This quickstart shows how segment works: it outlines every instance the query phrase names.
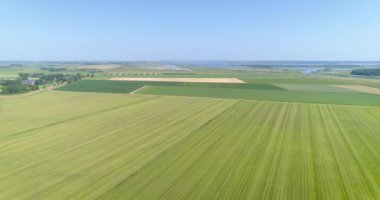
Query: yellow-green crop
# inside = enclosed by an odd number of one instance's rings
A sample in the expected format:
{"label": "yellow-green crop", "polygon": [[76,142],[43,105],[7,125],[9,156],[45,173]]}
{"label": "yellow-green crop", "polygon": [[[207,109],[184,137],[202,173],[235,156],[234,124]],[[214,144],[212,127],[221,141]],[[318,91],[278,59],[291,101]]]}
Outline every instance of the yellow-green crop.
{"label": "yellow-green crop", "polygon": [[308,104],[182,97],[170,97],[116,94],[59,92],[55,91],[29,96],[0,99],[0,199],[208,199],[375,199],[380,197],[380,122],[380,108],[374,107]]}

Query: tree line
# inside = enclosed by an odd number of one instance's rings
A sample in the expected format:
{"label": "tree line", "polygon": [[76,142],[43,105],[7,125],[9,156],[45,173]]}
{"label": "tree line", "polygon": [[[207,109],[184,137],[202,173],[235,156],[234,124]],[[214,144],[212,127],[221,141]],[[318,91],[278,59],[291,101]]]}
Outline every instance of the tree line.
{"label": "tree line", "polygon": [[33,85],[21,84],[21,80],[6,80],[1,83],[2,87],[1,95],[2,94],[13,94],[24,93],[37,90],[39,89],[39,86],[37,85]]}
{"label": "tree line", "polygon": [[357,70],[352,70],[351,74],[353,75],[368,76],[380,76],[380,69],[355,69]]}

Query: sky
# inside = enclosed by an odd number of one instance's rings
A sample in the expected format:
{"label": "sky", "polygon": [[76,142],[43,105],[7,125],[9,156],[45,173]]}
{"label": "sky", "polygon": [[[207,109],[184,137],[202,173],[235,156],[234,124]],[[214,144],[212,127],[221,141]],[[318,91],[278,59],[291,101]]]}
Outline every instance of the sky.
{"label": "sky", "polygon": [[121,61],[146,60],[291,60],[380,61],[380,0],[227,0],[86,0],[0,0],[0,60],[49,61]]}

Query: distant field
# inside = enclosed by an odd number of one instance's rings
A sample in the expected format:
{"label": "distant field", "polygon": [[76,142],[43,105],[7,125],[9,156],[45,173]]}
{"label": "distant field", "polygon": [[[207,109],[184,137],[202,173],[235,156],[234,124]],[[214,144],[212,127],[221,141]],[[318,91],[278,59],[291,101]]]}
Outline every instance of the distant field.
{"label": "distant field", "polygon": [[84,80],[82,81],[67,85],[58,89],[58,90],[65,91],[90,92],[118,93],[129,93],[146,85],[153,86],[171,86],[182,87],[205,88],[228,88],[251,89],[279,90],[286,90],[275,85],[267,84],[239,84],[217,83],[190,83],[168,82],[156,82],[134,81],[120,81],[98,80]]}
{"label": "distant field", "polygon": [[325,85],[330,85],[339,84],[350,83],[350,81],[337,80],[331,79],[312,78],[302,77],[290,78],[284,77],[286,78],[278,77],[273,77],[275,78],[270,77],[268,78],[252,78],[242,79],[245,81],[249,83],[264,83],[283,84],[306,84]]}
{"label": "distant field", "polygon": [[350,88],[339,87],[332,85],[323,85],[305,84],[276,84],[276,86],[278,86],[288,90],[295,91],[302,91],[321,92],[334,92],[353,93],[357,92],[357,91],[349,89]]}
{"label": "distant field", "polygon": [[109,65],[81,65],[75,68],[80,69],[98,70],[106,70],[114,68],[120,67],[120,65],[111,64]]}
{"label": "distant field", "polygon": [[[189,199],[375,199],[380,196],[380,153],[379,148],[380,108],[372,107],[325,105],[217,99],[93,93],[65,92],[54,91],[21,98],[0,98],[0,199]],[[182,90],[194,89],[181,87]]]}
{"label": "distant field", "polygon": [[278,77],[267,77],[249,78],[241,79],[248,83],[277,84],[295,84],[322,85],[365,85],[375,87],[380,87],[380,80],[364,79],[354,78],[332,77],[333,76],[327,77],[317,76],[307,77],[303,76],[293,77],[287,77],[285,73],[282,78],[282,76]]}
{"label": "distant field", "polygon": [[[256,83],[237,84],[215,83],[189,83],[167,82],[121,81],[93,80],[85,80],[67,85],[57,89],[63,91],[90,92],[117,93],[130,93],[137,90],[137,93],[142,94],[181,96],[208,97],[217,98],[237,99],[258,100],[264,100],[288,102],[318,103],[329,104],[358,105],[380,106],[380,96],[372,94],[356,93],[354,91],[346,92],[347,89],[325,85],[315,86],[298,85],[293,87],[318,90],[322,90],[324,92],[316,91],[289,91],[276,85]],[[147,85],[151,87],[146,87],[140,90],[139,89]]]}
{"label": "distant field", "polygon": [[196,83],[244,83],[246,82],[239,80],[241,79],[233,78],[112,78],[109,80],[116,81],[136,81],[155,82],[177,82]]}
{"label": "distant field", "polygon": [[[0,67],[0,80],[5,80],[14,79],[18,77],[18,73],[22,70],[19,68],[8,68]],[[23,70],[25,71],[34,71],[31,69],[27,68],[25,69]]]}
{"label": "distant field", "polygon": [[18,77],[16,76],[18,75],[11,75],[4,74],[0,75],[0,80],[12,80]]}
{"label": "distant field", "polygon": [[336,85],[336,87],[347,89],[353,90],[359,92],[374,94],[380,95],[380,89],[378,88],[369,87],[365,86],[355,85]]}
{"label": "distant field", "polygon": [[181,87],[159,86],[152,86],[139,91],[137,93],[144,94],[161,95],[178,96],[222,98],[235,99],[260,100],[272,101],[293,102],[313,103],[332,104],[355,105],[380,106],[380,95],[358,93],[343,93],[321,92],[284,91],[278,90],[257,90],[253,89],[249,90],[225,88],[195,88],[187,87],[185,88]]}
{"label": "distant field", "polygon": [[84,80],[82,81],[81,81],[66,85],[62,87],[58,88],[58,90],[65,91],[87,92],[93,92],[112,93],[129,93],[145,85],[139,82],[127,82],[129,83],[116,81],[94,80]]}

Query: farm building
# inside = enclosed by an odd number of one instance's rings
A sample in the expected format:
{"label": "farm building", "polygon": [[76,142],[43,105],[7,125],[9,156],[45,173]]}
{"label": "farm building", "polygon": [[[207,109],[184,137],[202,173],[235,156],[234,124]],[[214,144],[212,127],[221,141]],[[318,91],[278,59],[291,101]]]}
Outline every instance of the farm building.
{"label": "farm building", "polygon": [[21,84],[28,85],[35,85],[35,80],[23,80],[22,79]]}

